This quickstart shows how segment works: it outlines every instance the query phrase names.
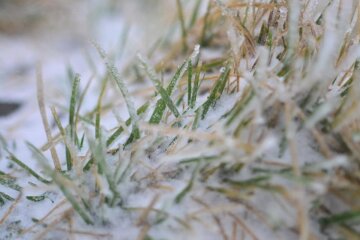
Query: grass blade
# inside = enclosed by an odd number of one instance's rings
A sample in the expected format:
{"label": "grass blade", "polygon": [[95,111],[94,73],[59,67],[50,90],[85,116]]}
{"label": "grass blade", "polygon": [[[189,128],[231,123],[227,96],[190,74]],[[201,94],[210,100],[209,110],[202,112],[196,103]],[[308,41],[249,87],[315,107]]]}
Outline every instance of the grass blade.
{"label": "grass blade", "polygon": [[191,178],[189,182],[185,188],[176,196],[175,201],[176,204],[180,203],[182,200],[186,195],[190,190],[191,192],[196,175],[197,172],[199,168],[200,164],[198,163],[192,174]]}
{"label": "grass blade", "polygon": [[[48,142],[52,143],[52,138],[51,129],[49,125],[45,108],[44,91],[43,81],[42,74],[40,68],[40,66],[37,66],[36,72],[37,78],[37,97],[39,108],[41,115],[43,126],[44,126],[46,135]],[[53,144],[51,144],[50,150],[54,166],[57,170],[61,171],[61,165],[55,148]]]}
{"label": "grass blade", "polygon": [[255,96],[255,92],[251,89],[249,89],[249,90],[240,101],[236,104],[235,105],[226,123],[227,127],[228,126],[234,121],[237,116],[243,112],[243,111],[253,98]]}
{"label": "grass blade", "polygon": [[[166,104],[164,100],[163,99],[159,99],[156,104],[155,109],[149,121],[150,124],[158,124],[161,120],[163,116],[163,114],[166,108]],[[172,93],[177,83],[183,76],[186,70],[186,62],[184,62],[177,70],[174,76],[170,82],[166,90],[168,95],[171,96]]]}
{"label": "grass blade", "polygon": [[192,71],[193,65],[192,67],[192,62],[190,59],[188,62],[188,106],[192,105],[191,104],[192,94]]}
{"label": "grass blade", "polygon": [[223,91],[229,76],[230,69],[228,64],[226,67],[226,68],[223,69],[219,78],[216,82],[215,85],[212,90],[206,101],[203,105],[203,107],[202,120],[205,117],[211,106],[213,106],[213,105],[221,95]]}
{"label": "grass blade", "polygon": [[[107,139],[106,144],[107,147],[111,145],[121,134],[124,130],[125,129],[121,126]],[[149,106],[149,102],[147,102],[137,109],[137,112],[138,116],[145,112],[148,108]],[[131,124],[131,118],[128,118],[125,123],[127,127],[128,126]]]}
{"label": "grass blade", "polygon": [[338,214],[332,215],[332,216],[320,219],[320,224],[324,227],[328,227],[326,226],[337,224],[341,224],[345,223],[349,221],[352,221],[360,219],[360,211],[347,211]]}
{"label": "grass blade", "polygon": [[100,133],[101,133],[100,129],[101,113],[102,106],[101,105],[103,96],[104,96],[107,84],[107,78],[105,78],[102,85],[99,97],[98,96],[97,107],[96,115],[95,126],[95,137],[96,139],[100,138]]}
{"label": "grass blade", "polygon": [[120,200],[121,202],[121,197],[118,191],[117,190],[114,176],[111,174],[105,159],[106,154],[105,147],[100,138],[97,141],[88,136],[89,145],[100,172],[104,174],[107,181],[110,189],[113,195],[110,205],[111,207],[115,205],[116,200]]}
{"label": "grass blade", "polygon": [[26,171],[31,175],[35,177],[38,180],[46,184],[48,184],[52,182],[42,177],[29,167],[21,161],[14,155],[8,151],[9,155],[11,155],[7,158],[12,161],[18,165]]}
{"label": "grass blade", "polygon": [[[79,90],[80,76],[79,74],[75,74],[72,86],[72,91],[70,101],[69,116],[70,136],[71,141],[75,143],[76,144],[75,138],[76,134],[76,126],[75,119],[76,103]],[[68,148],[66,148],[66,157],[67,169],[69,172],[72,168],[73,164],[71,156],[71,154]]]}
{"label": "grass blade", "polygon": [[[124,81],[120,76],[118,69],[117,69],[112,61],[110,61],[105,52],[98,44],[94,43],[94,45],[96,48],[99,54],[104,61],[105,64],[108,72],[118,87],[126,103],[131,120],[132,126],[132,128],[134,132],[139,132],[138,125],[138,117],[133,100]],[[138,138],[141,137],[137,134],[134,135]]]}
{"label": "grass blade", "polygon": [[204,24],[202,30],[200,41],[200,43],[202,46],[206,45],[206,41],[207,41],[206,37],[206,33],[208,28],[209,21],[208,20],[210,14],[211,6],[211,1],[209,1],[206,13],[204,17]]}
{"label": "grass blade", "polygon": [[194,25],[198,17],[199,12],[202,0],[201,2],[201,0],[197,0],[195,4],[194,9],[192,14],[191,19],[189,23],[188,29],[192,28]]}
{"label": "grass blade", "polygon": [[160,81],[156,76],[154,71],[145,60],[141,55],[138,55],[138,59],[139,59],[141,65],[153,83],[156,89],[165,103],[169,108],[176,118],[180,117],[180,114],[175,105],[171,99],[169,95],[165,89],[161,86],[161,82]]}
{"label": "grass blade", "polygon": [[187,49],[187,41],[186,43],[187,37],[187,29],[186,31],[184,16],[183,9],[182,5],[181,0],[178,0],[176,1],[177,5],[178,14],[181,26],[182,41],[183,47],[183,51],[186,51]]}
{"label": "grass blade", "polygon": [[34,156],[44,168],[51,176],[54,182],[59,188],[64,195],[71,204],[74,209],[87,224],[93,224],[93,220],[91,218],[86,212],[84,208],[79,203],[76,198],[71,192],[67,183],[70,181],[63,177],[61,173],[54,171],[48,166],[46,157],[42,154],[40,150],[30,143],[26,143],[31,151],[34,155]]}
{"label": "grass blade", "polygon": [[200,63],[197,68],[196,71],[194,84],[193,91],[191,95],[191,98],[190,107],[193,108],[195,107],[195,105],[198,93],[201,83],[200,79],[200,75],[202,67],[202,63]]}

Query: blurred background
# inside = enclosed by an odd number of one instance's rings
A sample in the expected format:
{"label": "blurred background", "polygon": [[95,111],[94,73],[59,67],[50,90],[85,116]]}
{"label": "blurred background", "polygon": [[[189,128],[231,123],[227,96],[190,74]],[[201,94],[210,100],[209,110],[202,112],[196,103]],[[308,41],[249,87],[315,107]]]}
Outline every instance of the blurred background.
{"label": "blurred background", "polygon": [[[37,64],[41,64],[46,89],[45,96],[48,104],[66,102],[70,93],[69,69],[81,74],[83,86],[92,77],[99,74],[103,66],[91,42],[95,41],[116,59],[119,67],[125,64],[138,52],[146,52],[160,38],[170,32],[177,19],[176,1],[162,0],[55,0],[0,0],[0,123],[1,127],[0,134],[9,139],[30,139],[34,134],[29,127],[41,124],[36,97],[36,85],[35,68]],[[175,30],[171,33],[179,34]]]}

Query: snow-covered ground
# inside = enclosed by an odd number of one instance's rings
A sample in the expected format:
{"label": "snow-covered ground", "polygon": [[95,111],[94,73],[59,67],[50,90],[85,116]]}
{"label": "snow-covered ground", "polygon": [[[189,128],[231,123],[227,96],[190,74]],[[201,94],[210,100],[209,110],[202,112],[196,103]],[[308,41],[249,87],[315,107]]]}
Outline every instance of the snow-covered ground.
{"label": "snow-covered ground", "polygon": [[[283,64],[276,58],[284,48],[267,49],[263,46],[255,46],[256,53],[250,61],[240,60],[236,69],[242,74],[238,93],[223,93],[192,132],[190,127],[197,112],[179,105],[183,115],[182,123],[187,129],[176,130],[171,124],[150,125],[139,120],[139,128],[146,134],[132,146],[111,153],[116,144],[125,142],[131,130],[124,122],[129,116],[125,102],[116,88],[107,90],[102,106],[111,103],[112,109],[103,112],[101,123],[103,134],[107,137],[119,125],[124,126],[126,134],[112,144],[106,155],[115,180],[119,182],[117,189],[121,194],[121,201],[115,203],[122,207],[105,207],[104,201],[112,194],[110,185],[95,170],[79,175],[77,165],[68,178],[59,177],[56,185],[43,184],[6,158],[10,156],[6,149],[41,176],[49,174],[26,142],[45,150],[47,138],[38,105],[36,67],[40,68],[44,79],[46,108],[53,136],[58,133],[55,122],[51,115],[50,107],[55,106],[63,125],[67,125],[72,83],[71,74],[80,73],[80,90],[91,84],[80,112],[84,113],[95,110],[106,68],[94,45],[99,45],[116,60],[116,66],[120,71],[136,58],[137,52],[145,56],[159,38],[169,34],[181,39],[180,31],[166,31],[177,20],[175,2],[154,0],[124,1],[120,6],[112,1],[78,1],[65,7],[57,23],[55,16],[43,16],[47,23],[15,33],[0,32],[0,103],[13,102],[21,104],[19,108],[8,116],[0,116],[0,192],[13,198],[0,206],[0,239],[210,239],[299,239],[326,239],[339,237],[334,231],[323,232],[317,220],[323,216],[311,208],[327,191],[332,182],[337,180],[335,170],[339,167],[347,169],[351,157],[332,151],[330,157],[323,157],[321,142],[312,127],[337,104],[339,93],[335,87],[329,91],[330,105],[308,122],[306,128],[300,128],[297,120],[292,121],[289,128],[283,120],[279,120],[279,127],[265,128],[265,110],[282,109],[280,105],[291,99],[313,82],[324,83],[318,78],[344,75],[342,69],[350,68],[360,56],[359,38],[355,38],[351,50],[340,67],[326,71],[339,44],[335,41],[353,29],[327,30],[324,43],[316,52],[319,61],[310,58],[315,70],[306,72],[305,84],[295,88],[287,88],[283,78],[271,73]],[[153,96],[154,86],[148,81],[127,83],[136,108],[147,102],[153,108],[160,96]],[[250,85],[261,88],[249,102],[249,107],[228,127],[226,118],[243,94],[244,89]],[[319,25],[311,26],[328,1],[310,1],[307,10],[301,13],[315,35],[322,35]],[[226,31],[232,54],[240,54],[240,47],[246,40],[233,26]],[[83,217],[70,203],[58,186],[65,186],[81,200],[86,209]],[[337,197],[324,199],[324,205],[336,213],[347,211],[349,207]],[[246,120],[247,115],[254,115],[254,126],[260,129],[245,129],[238,138],[231,134]],[[221,57],[224,49],[201,49],[202,58],[215,59]],[[93,127],[84,123],[79,126],[89,139],[85,141],[86,148],[93,143],[89,133]],[[77,158],[88,160],[90,153],[96,156],[97,147],[92,145],[89,152],[79,150]],[[64,170],[66,165],[64,146],[57,145],[57,150]],[[289,171],[292,167],[307,172],[310,176],[295,176]],[[286,21],[287,8],[279,7],[279,22]],[[349,7],[339,13],[342,24],[349,21],[344,15],[352,11]],[[204,104],[208,95],[199,95],[195,108]],[[219,1],[215,1],[223,15],[231,14]],[[295,140],[290,147],[281,145],[289,138]],[[308,45],[316,45],[316,37],[306,39]],[[88,213],[94,226],[83,223]],[[209,74],[224,74],[225,67]],[[168,113],[167,122],[178,123]],[[149,118],[151,113],[148,109],[141,120]],[[190,196],[182,197],[182,192],[191,191]],[[44,151],[45,157],[52,158],[50,151]],[[336,2],[328,10],[336,12]],[[326,72],[325,76],[318,74],[316,69]],[[229,81],[236,83],[236,76],[231,76]],[[204,1],[201,7],[205,12],[207,5]],[[248,66],[258,64],[255,71]],[[329,21],[328,26],[335,27],[334,22]],[[221,159],[221,163],[212,162],[216,158]],[[268,62],[270,51],[275,52]],[[276,93],[267,99],[271,90]],[[264,171],[260,178],[256,171]],[[293,131],[285,134],[285,128]],[[166,73],[161,78],[170,78]],[[293,157],[298,160],[295,167]],[[231,187],[223,188],[228,182]],[[259,188],[252,186],[259,183]],[[299,66],[303,59],[299,58]]]}

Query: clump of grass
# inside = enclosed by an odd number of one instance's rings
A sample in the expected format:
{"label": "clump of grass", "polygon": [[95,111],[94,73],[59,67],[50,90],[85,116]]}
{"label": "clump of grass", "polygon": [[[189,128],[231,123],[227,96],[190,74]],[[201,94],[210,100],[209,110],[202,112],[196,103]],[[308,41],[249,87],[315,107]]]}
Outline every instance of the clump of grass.
{"label": "clump of grass", "polygon": [[[353,200],[359,196],[359,176],[358,136],[350,136],[351,132],[359,132],[359,60],[349,54],[359,43],[360,13],[352,10],[341,2],[330,1],[323,5],[310,1],[303,5],[295,2],[265,1],[250,4],[238,1],[210,1],[200,16],[201,1],[195,1],[190,12],[183,1],[177,0],[181,39],[173,42],[168,54],[157,64],[141,56],[123,72],[140,65],[135,76],[152,84],[154,92],[137,108],[129,91],[130,78],[126,79],[101,47],[95,46],[106,68],[105,75],[98,78],[102,80],[95,110],[87,115],[76,110],[80,79],[75,76],[70,102],[68,127],[63,127],[54,108],[51,110],[62,139],[57,142],[53,141],[48,125],[44,123],[51,152],[59,143],[67,147],[67,169],[61,172],[61,167],[51,168],[43,153],[33,145],[29,147],[47,175],[52,178],[50,182],[9,153],[10,159],[40,181],[57,186],[77,214],[70,214],[67,221],[73,224],[75,218],[100,229],[107,223],[116,225],[119,216],[138,216],[139,221],[133,227],[140,239],[148,239],[159,231],[171,239],[175,234],[168,229],[179,229],[187,236],[208,232],[224,239],[236,238],[241,235],[256,239],[282,239],[291,231],[299,239],[315,239],[319,236],[337,235],[357,239],[360,235],[357,223],[359,204]],[[122,95],[130,117],[122,125],[102,126],[105,110],[104,103],[110,90],[107,79],[111,79]],[[21,187],[10,181],[2,180],[1,185],[21,191]],[[84,168],[74,174],[71,165],[79,161],[81,157]],[[77,144],[77,134],[82,134],[88,139],[88,143]],[[221,57],[210,57],[205,53],[215,49]],[[40,106],[43,117],[45,105],[40,91]],[[341,203],[341,211],[331,204],[333,200]],[[142,204],[135,201],[145,197],[151,201]],[[3,192],[0,199],[15,200]],[[95,117],[94,127],[84,120]],[[312,8],[323,20],[319,21],[312,14]],[[359,2],[353,2],[353,8],[360,10]],[[342,31],[349,23],[354,23],[348,31]],[[41,195],[31,198],[39,201],[45,198]],[[52,153],[54,163],[61,161]],[[86,154],[80,156],[81,147]],[[131,125],[131,131],[124,130]],[[194,46],[193,53],[188,52]]]}

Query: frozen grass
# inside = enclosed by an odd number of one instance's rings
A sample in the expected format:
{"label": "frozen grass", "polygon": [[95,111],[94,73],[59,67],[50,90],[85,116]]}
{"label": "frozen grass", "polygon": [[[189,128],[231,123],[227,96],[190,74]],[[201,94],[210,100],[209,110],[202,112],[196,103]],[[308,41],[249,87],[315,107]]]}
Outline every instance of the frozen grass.
{"label": "frozen grass", "polygon": [[[107,72],[98,76],[99,87],[97,104],[90,113],[79,110],[89,85],[84,89],[79,88],[80,75],[74,75],[68,110],[69,118],[67,126],[63,126],[54,106],[50,107],[58,129],[51,129],[46,115],[41,74],[38,72],[38,100],[47,138],[46,149],[50,151],[51,160],[38,148],[29,143],[28,147],[39,167],[35,169],[28,167],[3,138],[0,145],[1,151],[19,167],[9,165],[0,172],[0,227],[2,239],[67,239],[71,238],[146,239],[360,239],[360,169],[360,125],[360,7],[358,1],[260,1],[249,3],[245,1],[194,1],[188,2],[177,0],[179,39],[167,39],[160,44],[159,54],[164,56],[158,63],[141,55],[124,69],[117,68],[114,59],[95,44]],[[114,89],[119,90],[118,97],[124,100],[130,118],[110,127],[102,121],[108,117],[107,110],[115,107],[115,103],[106,104]],[[152,83],[153,96],[140,98],[143,104],[138,107],[129,91],[133,81]],[[38,218],[22,213],[42,204],[48,213]],[[61,145],[66,153],[59,156],[56,150]],[[55,138],[51,132],[58,132]]]}

